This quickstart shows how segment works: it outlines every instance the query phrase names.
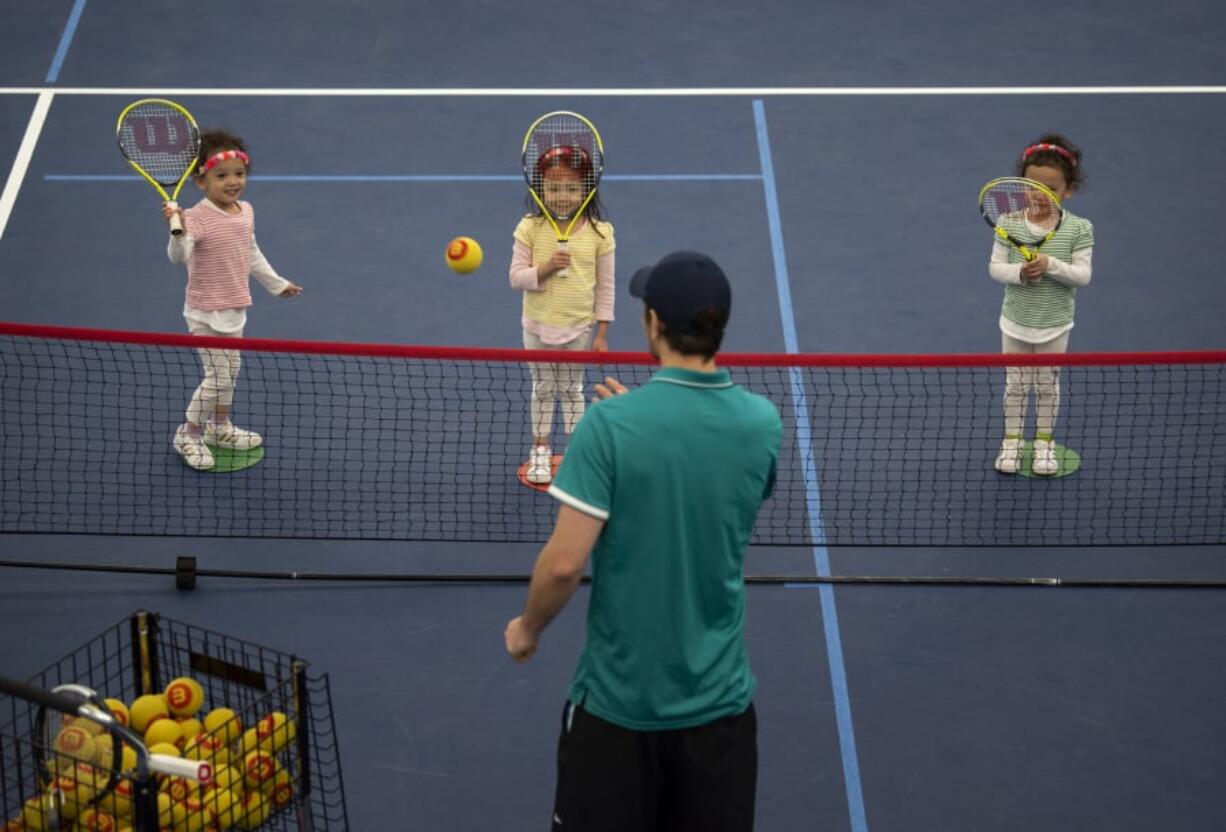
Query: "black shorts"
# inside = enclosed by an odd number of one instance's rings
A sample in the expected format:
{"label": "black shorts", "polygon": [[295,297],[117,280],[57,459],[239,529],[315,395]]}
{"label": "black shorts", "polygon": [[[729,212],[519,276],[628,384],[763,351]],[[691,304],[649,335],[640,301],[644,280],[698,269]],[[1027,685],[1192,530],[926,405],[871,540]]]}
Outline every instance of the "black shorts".
{"label": "black shorts", "polygon": [[693,728],[657,731],[633,731],[605,721],[568,702],[564,710],[558,754],[558,778],[552,830],[558,832],[744,832],[753,828],[757,770],[756,715],[752,704],[742,713]]}

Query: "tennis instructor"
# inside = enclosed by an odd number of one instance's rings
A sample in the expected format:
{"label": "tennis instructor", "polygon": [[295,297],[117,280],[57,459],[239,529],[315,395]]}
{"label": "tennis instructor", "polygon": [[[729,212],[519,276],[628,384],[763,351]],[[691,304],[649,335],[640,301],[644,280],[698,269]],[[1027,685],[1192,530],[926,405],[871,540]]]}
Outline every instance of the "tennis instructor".
{"label": "tennis instructor", "polygon": [[780,416],[771,401],[737,387],[715,361],[731,309],[731,288],[720,266],[703,254],[679,251],[634,274],[629,292],[643,301],[647,344],[661,366],[648,384],[629,392],[612,377],[596,389],[603,399],[580,420],[549,493],[561,503],[553,533],[537,558],[523,614],[508,622],[505,647],[514,659],[525,662],[537,649],[542,632],[572,597],[592,556],[592,573],[586,644],[573,677],[562,718],[553,829],[568,832],[648,830],[741,831],[753,828],[757,767],[756,719],[752,702],[755,686],[744,644],[745,601],[743,559],[760,504],[772,491],[782,430]]}

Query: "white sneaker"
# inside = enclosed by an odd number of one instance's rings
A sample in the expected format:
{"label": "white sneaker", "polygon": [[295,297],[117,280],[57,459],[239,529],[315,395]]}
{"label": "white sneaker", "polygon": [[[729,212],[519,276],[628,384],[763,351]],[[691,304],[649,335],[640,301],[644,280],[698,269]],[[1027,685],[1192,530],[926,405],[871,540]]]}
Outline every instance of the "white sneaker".
{"label": "white sneaker", "polygon": [[529,461],[526,477],[529,482],[535,484],[546,484],[552,482],[552,452],[550,446],[535,446],[532,450]]}
{"label": "white sneaker", "polygon": [[1036,439],[1033,444],[1032,472],[1037,475],[1050,476],[1059,472],[1059,464],[1055,452],[1055,443],[1051,440]]}
{"label": "white sneaker", "polygon": [[186,425],[181,425],[176,431],[173,442],[173,447],[180,455],[188,466],[197,470],[208,470],[214,467],[215,461],[201,434],[188,432]]}
{"label": "white sneaker", "polygon": [[1020,467],[1024,444],[1022,438],[1006,437],[1002,442],[999,453],[995,460],[994,467],[999,472],[1007,474],[1016,474]]}
{"label": "white sneaker", "polygon": [[210,421],[204,430],[204,440],[207,444],[224,449],[244,451],[252,450],[262,445],[262,438],[258,433],[240,428],[228,421],[221,424],[215,424]]}

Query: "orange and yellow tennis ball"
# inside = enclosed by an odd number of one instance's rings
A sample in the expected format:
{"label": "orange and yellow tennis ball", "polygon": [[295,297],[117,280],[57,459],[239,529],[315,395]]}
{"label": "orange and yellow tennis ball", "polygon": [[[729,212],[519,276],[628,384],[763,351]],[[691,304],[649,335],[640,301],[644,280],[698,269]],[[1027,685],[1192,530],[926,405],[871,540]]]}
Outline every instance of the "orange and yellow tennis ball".
{"label": "orange and yellow tennis ball", "polygon": [[191,717],[200,711],[204,703],[204,691],[199,682],[189,677],[180,677],[170,681],[165,690],[165,694],[170,713],[177,717]]}
{"label": "orange and yellow tennis ball", "polygon": [[78,725],[68,725],[60,730],[53,741],[53,748],[56,753],[78,761],[91,762],[95,759],[97,752],[94,736]]}
{"label": "orange and yellow tennis ball", "polygon": [[244,793],[238,813],[237,828],[244,830],[257,830],[267,821],[272,811],[271,802],[260,792],[255,790]]}
{"label": "orange and yellow tennis ball", "polygon": [[119,819],[129,818],[132,814],[132,780],[125,778],[120,778],[111,792],[99,800],[96,805],[102,810]]}
{"label": "orange and yellow tennis ball", "polygon": [[153,746],[161,744],[169,744],[181,749],[185,742],[178,723],[170,719],[159,719],[148,726],[144,734],[144,738],[146,746]]}
{"label": "orange and yellow tennis ball", "polygon": [[483,259],[483,252],[480,245],[473,238],[462,236],[454,239],[448,244],[445,254],[445,260],[448,266],[455,272],[462,274],[471,273],[481,266]]}
{"label": "orange and yellow tennis ball", "polygon": [[242,813],[241,798],[230,790],[225,788],[217,788],[210,791],[202,800],[206,810],[212,817],[217,829],[226,830],[236,825]]}
{"label": "orange and yellow tennis ball", "polygon": [[110,814],[95,808],[89,808],[82,812],[77,819],[77,829],[81,832],[117,832],[118,824],[117,820]]}
{"label": "orange and yellow tennis ball", "polygon": [[108,698],[103,701],[114,718],[123,726],[128,726],[130,720],[128,708],[122,701],[112,698]]}
{"label": "orange and yellow tennis ball", "polygon": [[293,785],[292,778],[288,771],[278,768],[271,779],[265,783],[260,790],[266,797],[274,809],[279,809],[290,803],[293,798]]}
{"label": "orange and yellow tennis ball", "polygon": [[55,820],[58,816],[56,797],[49,793],[45,793],[30,798],[23,804],[22,819],[25,829],[29,832],[46,832],[55,826]]}
{"label": "orange and yellow tennis ball", "polygon": [[258,721],[256,728],[259,748],[276,753],[284,749],[296,736],[296,724],[288,719],[283,712],[275,711]]}
{"label": "orange and yellow tennis ball", "polygon": [[143,735],[151,724],[156,721],[169,718],[169,710],[166,702],[161,694],[149,694],[136,698],[128,709],[131,728],[138,733]]}
{"label": "orange and yellow tennis ball", "polygon": [[272,753],[264,750],[255,750],[246,755],[243,762],[244,779],[249,789],[261,789],[267,783],[272,781],[280,767]]}
{"label": "orange and yellow tennis ball", "polygon": [[190,759],[208,761],[215,767],[228,765],[230,758],[230,752],[229,747],[220,736],[201,732],[189,742],[184,750],[184,756]]}
{"label": "orange and yellow tennis ball", "polygon": [[221,707],[212,710],[204,716],[203,723],[204,730],[210,733],[218,735],[227,744],[236,740],[244,733],[241,719],[231,708]]}

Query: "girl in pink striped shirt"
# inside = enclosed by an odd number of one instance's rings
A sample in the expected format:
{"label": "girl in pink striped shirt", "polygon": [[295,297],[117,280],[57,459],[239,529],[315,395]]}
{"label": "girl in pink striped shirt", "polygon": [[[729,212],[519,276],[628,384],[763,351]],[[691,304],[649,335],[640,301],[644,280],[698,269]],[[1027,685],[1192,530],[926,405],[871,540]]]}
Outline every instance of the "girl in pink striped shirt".
{"label": "girl in pink striped shirt", "polygon": [[[190,333],[202,336],[241,337],[246,321],[246,308],[252,304],[248,277],[254,277],[272,294],[286,298],[298,296],[302,288],[279,275],[260,251],[255,239],[253,210],[249,202],[240,200],[246,185],[249,159],[243,139],[222,131],[208,131],[201,135],[201,149],[194,181],[205,197],[193,207],[181,212],[184,234],[170,237],[168,256],[173,263],[186,263],[188,274],[184,314]],[[175,433],[173,446],[189,466],[198,470],[211,470],[215,463],[210,447],[248,451],[261,445],[263,439],[258,433],[235,426],[229,418],[241,362],[239,351],[209,348],[199,350],[205,377],[192,396],[184,422]],[[175,210],[164,204],[163,215],[168,222]]]}

